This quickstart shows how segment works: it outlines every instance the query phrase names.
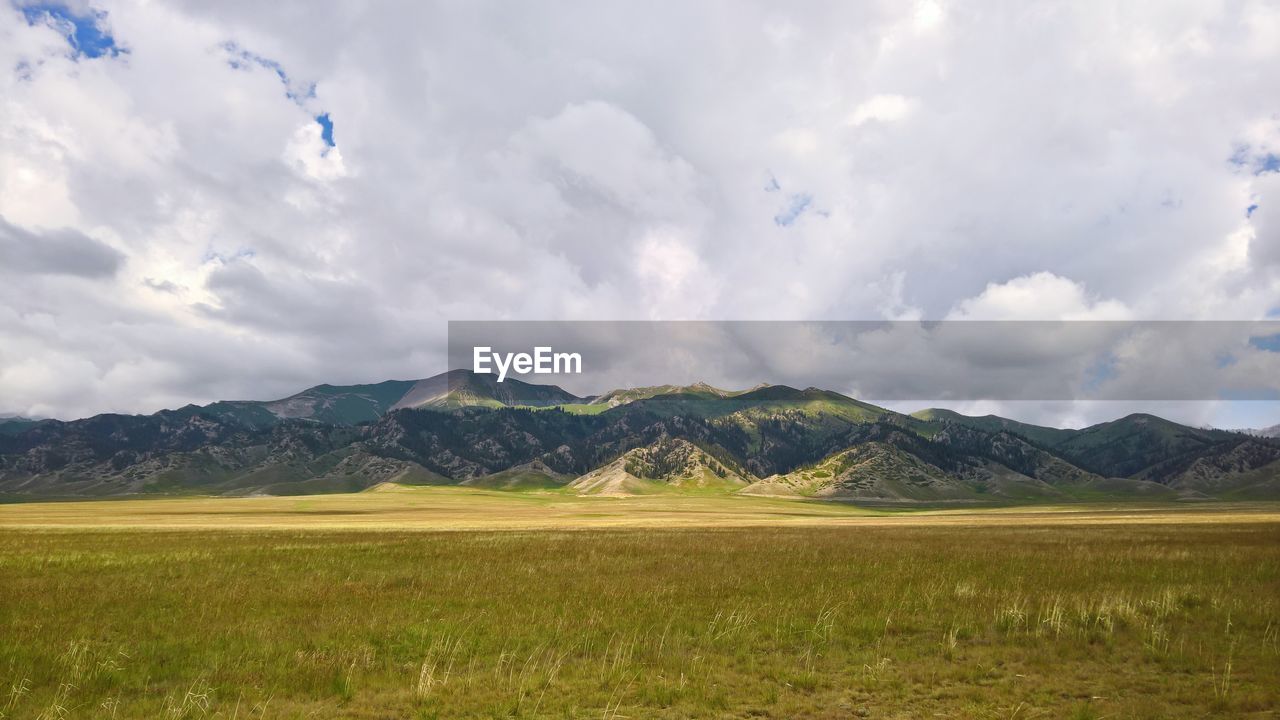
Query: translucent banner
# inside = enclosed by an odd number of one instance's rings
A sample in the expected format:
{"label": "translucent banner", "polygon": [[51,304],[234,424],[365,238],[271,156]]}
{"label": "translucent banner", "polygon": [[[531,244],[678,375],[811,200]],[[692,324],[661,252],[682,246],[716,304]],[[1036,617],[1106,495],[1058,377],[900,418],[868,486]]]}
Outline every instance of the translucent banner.
{"label": "translucent banner", "polygon": [[1190,401],[1194,400],[1280,400],[1280,321],[868,321],[454,321],[449,323],[449,368],[489,374],[495,380],[557,385],[578,396],[590,397],[618,388],[705,383],[724,389],[743,389],[763,384],[832,390],[869,401],[1064,400]]}

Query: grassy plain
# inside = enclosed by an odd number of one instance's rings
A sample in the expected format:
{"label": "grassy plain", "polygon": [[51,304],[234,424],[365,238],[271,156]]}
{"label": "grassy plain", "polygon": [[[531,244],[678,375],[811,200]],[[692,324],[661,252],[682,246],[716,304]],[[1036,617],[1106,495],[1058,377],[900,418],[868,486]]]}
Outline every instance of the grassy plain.
{"label": "grassy plain", "polygon": [[1275,505],[1021,508],[901,512],[768,498],[654,497],[619,499],[423,488],[308,498],[174,499],[0,505],[0,718],[15,718],[794,718],[907,717],[1058,718],[1276,717],[1280,692],[1280,509]]}

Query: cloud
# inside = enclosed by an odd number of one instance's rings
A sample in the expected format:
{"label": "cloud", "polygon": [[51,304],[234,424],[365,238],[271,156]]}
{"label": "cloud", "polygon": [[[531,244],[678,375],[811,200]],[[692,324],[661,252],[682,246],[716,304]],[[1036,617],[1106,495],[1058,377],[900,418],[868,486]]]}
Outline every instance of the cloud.
{"label": "cloud", "polygon": [[1098,299],[1090,296],[1081,284],[1049,272],[1040,272],[1012,279],[1003,283],[990,283],[978,296],[960,301],[946,318],[952,320],[1124,320],[1132,317],[1132,312],[1119,301]]}
{"label": "cloud", "polygon": [[774,218],[775,224],[781,227],[787,227],[793,224],[810,206],[813,200],[812,196],[806,193],[798,193],[792,195],[787,199],[787,203],[784,207]]}
{"label": "cloud", "polygon": [[160,280],[149,278],[143,278],[142,283],[154,291],[175,294],[181,291],[180,287],[171,281],[167,280]]}
{"label": "cloud", "polygon": [[332,125],[327,126],[317,123],[307,123],[298,127],[286,146],[282,155],[285,161],[303,177],[317,181],[332,181],[346,176],[347,172],[340,150],[325,138],[325,134],[331,129]]}
{"label": "cloud", "polygon": [[25,273],[41,275],[68,275],[89,278],[109,278],[115,275],[124,261],[124,255],[116,249],[72,229],[63,229],[48,231],[31,231],[15,226],[0,216],[0,274],[13,273]]}
{"label": "cloud", "polygon": [[1248,216],[1253,232],[1249,242],[1248,253],[1250,259],[1256,262],[1258,266],[1275,268],[1280,265],[1280,172],[1270,172],[1255,179],[1251,184],[1256,193],[1254,203],[1256,207]]}
{"label": "cloud", "polygon": [[71,57],[95,58],[105,56],[117,56],[122,50],[116,44],[108,28],[104,27],[105,13],[92,10],[74,9],[67,4],[56,2],[33,2],[19,5],[23,16],[30,25],[44,25],[64,36],[72,52]]}
{"label": "cloud", "polygon": [[850,125],[857,126],[870,122],[892,123],[907,118],[915,109],[916,101],[900,95],[887,94],[874,96],[858,105],[850,116],[848,121]]}
{"label": "cloud", "polygon": [[152,2],[89,1],[66,4],[121,52],[77,53],[64,23],[30,20],[21,8],[0,3],[0,216],[22,232],[98,250],[47,255],[5,238],[0,318],[0,411],[67,416],[105,410],[141,411],[222,397],[272,397],[313,384],[427,376],[442,367],[448,318],[527,319],[1001,317],[1255,318],[1276,308],[1275,189],[1264,158],[1280,149],[1271,78],[1256,69],[1280,64],[1280,24],[1267,4],[1131,3],[1119,9],[1075,3],[1046,13],[1013,5],[873,2],[809,7],[802,14],[770,3],[578,6],[570,23],[560,11],[483,2],[473,5]]}
{"label": "cloud", "polygon": [[719,280],[703,262],[688,240],[678,230],[660,228],[649,234],[639,246],[635,259],[636,271],[649,290],[644,299],[652,317],[680,319],[697,317],[708,299],[715,297],[720,290]]}
{"label": "cloud", "polygon": [[915,4],[914,17],[914,25],[918,31],[927,32],[934,30],[944,22],[946,15],[946,11],[943,5],[936,0],[921,0]]}

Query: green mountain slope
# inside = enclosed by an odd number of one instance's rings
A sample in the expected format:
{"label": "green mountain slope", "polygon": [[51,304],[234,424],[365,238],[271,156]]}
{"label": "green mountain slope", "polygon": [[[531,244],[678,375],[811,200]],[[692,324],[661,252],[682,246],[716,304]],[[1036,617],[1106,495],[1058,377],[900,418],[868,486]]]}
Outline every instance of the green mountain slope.
{"label": "green mountain slope", "polygon": [[581,476],[568,485],[569,489],[579,494],[602,495],[631,495],[678,491],[727,492],[744,488],[754,480],[687,440],[676,438],[664,438],[646,446],[632,449],[607,464]]}
{"label": "green mountain slope", "polygon": [[401,398],[391,405],[391,409],[423,408],[428,409],[449,409],[461,407],[546,407],[584,403],[587,399],[572,394],[556,386],[533,384],[510,378],[498,383],[496,375],[475,373],[465,370],[454,370],[415,383]]}
{"label": "green mountain slope", "polygon": [[929,423],[937,424],[952,423],[991,432],[1009,431],[1020,435],[1042,446],[1051,447],[1072,437],[1078,431],[1039,426],[1008,419],[993,415],[977,416],[967,416],[951,410],[932,408],[911,413],[911,417]]}
{"label": "green mountain slope", "polygon": [[682,395],[704,398],[724,398],[737,397],[769,386],[762,384],[746,390],[732,391],[716,388],[704,382],[700,382],[692,385],[683,386],[677,385],[665,385],[616,389],[591,398],[587,402],[564,406],[565,411],[594,414],[622,405],[661,396]]}
{"label": "green mountain slope", "polygon": [[542,407],[581,402],[585,400],[554,386],[536,385],[513,379],[498,383],[495,376],[457,370],[420,380],[389,381],[373,384],[338,386],[325,384],[313,387],[291,396],[274,401],[223,401],[204,406],[189,405],[169,412],[180,417],[207,416],[236,423],[249,428],[266,428],[285,420],[300,420],[322,424],[348,426],[375,421],[393,410],[413,408],[450,409],[461,407],[492,407],[521,406]]}
{"label": "green mountain slope", "polygon": [[620,411],[639,412],[670,416],[679,415],[707,418],[719,418],[747,411],[770,413],[793,411],[809,416],[837,418],[853,423],[866,423],[897,414],[885,409],[847,397],[835,392],[810,388],[801,390],[781,385],[765,386],[737,393],[727,393],[701,384],[682,388],[678,391],[635,400],[621,407]]}
{"label": "green mountain slope", "polygon": [[1208,451],[1219,443],[1232,441],[1237,435],[1226,431],[1194,428],[1182,425],[1148,414],[1133,414],[1121,419],[1092,426],[1078,431],[1053,446],[1054,451],[1079,466],[1108,477],[1126,477],[1137,476],[1158,464]]}
{"label": "green mountain slope", "polygon": [[360,490],[383,482],[448,483],[507,490],[568,488],[573,492],[617,494],[652,492],[734,492],[767,478],[748,492],[883,501],[950,501],[1152,497],[1280,497],[1280,441],[1238,433],[1191,428],[1147,415],[1136,415],[1081,430],[1056,430],[993,417],[972,418],[939,410],[906,416],[832,392],[775,385],[730,392],[704,385],[650,387],[582,399],[559,388],[456,371],[429,379],[350,386],[321,385],[277,402],[221,402],[146,416],[104,415],[72,422],[42,421],[15,433],[0,432],[0,493],[33,497],[143,493],[290,494]]}
{"label": "green mountain slope", "polygon": [[744,490],[748,494],[773,495],[796,495],[809,497],[878,500],[938,500],[974,498],[977,493],[958,478],[902,449],[884,442],[868,442],[827,457],[814,466],[767,478]]}
{"label": "green mountain slope", "polygon": [[465,486],[497,490],[544,490],[559,489],[573,481],[574,477],[554,470],[538,459],[511,468],[486,475],[470,478],[459,483]]}
{"label": "green mountain slope", "polygon": [[43,421],[17,416],[0,416],[0,434],[19,434]]}

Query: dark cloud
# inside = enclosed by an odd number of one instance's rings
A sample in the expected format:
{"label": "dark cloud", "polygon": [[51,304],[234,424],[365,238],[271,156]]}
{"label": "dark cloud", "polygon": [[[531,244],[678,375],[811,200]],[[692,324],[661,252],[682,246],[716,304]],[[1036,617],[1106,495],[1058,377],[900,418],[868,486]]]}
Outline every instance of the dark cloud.
{"label": "dark cloud", "polygon": [[0,216],[0,272],[77,276],[87,278],[102,279],[114,277],[126,258],[121,252],[76,230],[66,228],[48,231],[28,230],[12,224]]}
{"label": "dark cloud", "polygon": [[1253,183],[1258,189],[1257,199],[1248,217],[1255,233],[1249,249],[1250,257],[1261,266],[1280,267],[1280,171],[1268,173]]}
{"label": "dark cloud", "polygon": [[377,297],[364,285],[294,273],[276,272],[269,274],[256,267],[250,259],[237,259],[224,262],[209,274],[205,287],[219,300],[218,306],[200,305],[200,312],[234,326],[260,330],[272,334],[317,337],[330,333],[349,338],[377,334],[382,330]]}
{"label": "dark cloud", "polygon": [[1125,402],[1254,401],[1280,399],[1280,352],[1271,349],[1280,333],[1280,321],[1236,322],[1214,321],[961,321],[930,322],[694,321],[687,322],[529,321],[451,322],[449,328],[450,366],[471,369],[476,345],[501,353],[530,353],[539,346],[582,355],[581,374],[515,376],[530,382],[555,382],[582,396],[622,387],[707,382],[732,390],[765,383],[834,390],[874,402],[909,401],[926,404],[948,401],[1045,402],[1086,401]]}
{"label": "dark cloud", "polygon": [[148,277],[143,279],[143,284],[153,290],[171,294],[176,294],[181,291],[181,287],[168,280],[159,280]]}

